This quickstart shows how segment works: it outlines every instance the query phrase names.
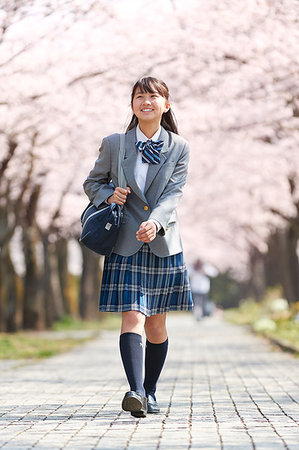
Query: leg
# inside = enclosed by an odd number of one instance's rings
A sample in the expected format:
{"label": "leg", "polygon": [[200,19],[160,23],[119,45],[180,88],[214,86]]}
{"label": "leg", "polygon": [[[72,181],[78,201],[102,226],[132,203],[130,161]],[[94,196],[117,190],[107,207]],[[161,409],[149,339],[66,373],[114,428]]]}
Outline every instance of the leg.
{"label": "leg", "polygon": [[127,311],[122,314],[122,323],[120,339],[120,352],[125,371],[130,387],[130,391],[124,397],[122,405],[123,409],[129,411],[137,417],[144,417],[146,414],[146,404],[145,393],[143,385],[143,359],[142,332],[144,327],[145,317],[142,313],[135,311]]}
{"label": "leg", "polygon": [[142,332],[145,320],[145,316],[141,313],[137,311],[128,311],[122,313],[122,323],[120,339],[120,351],[124,367],[130,387],[130,390],[138,392],[144,395],[144,391],[142,379],[143,373],[143,357],[142,336]]}
{"label": "leg", "polygon": [[145,330],[146,336],[148,341],[154,344],[158,344],[163,343],[167,339],[166,320],[166,313],[162,314],[159,314],[148,317],[146,317],[145,322]]}
{"label": "leg", "polygon": [[194,306],[193,313],[196,320],[199,321],[203,316],[203,307],[202,302],[201,295],[197,293],[193,293],[193,298]]}
{"label": "leg", "polygon": [[121,334],[129,332],[134,333],[141,335],[142,335],[145,322],[145,316],[141,313],[137,311],[127,311],[122,313],[122,317]]}
{"label": "leg", "polygon": [[146,318],[145,327],[145,331],[147,337],[145,359],[145,375],[144,386],[148,400],[148,412],[156,413],[160,411],[155,397],[156,385],[163,367],[166,358],[168,347],[168,342],[166,326],[166,313],[152,316]]}

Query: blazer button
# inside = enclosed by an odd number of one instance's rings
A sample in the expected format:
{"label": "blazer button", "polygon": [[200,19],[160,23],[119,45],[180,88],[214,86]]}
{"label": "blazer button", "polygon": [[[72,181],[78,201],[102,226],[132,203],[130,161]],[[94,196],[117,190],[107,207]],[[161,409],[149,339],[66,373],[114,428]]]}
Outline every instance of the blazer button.
{"label": "blazer button", "polygon": [[146,211],[150,208],[146,205],[144,207],[145,212]]}

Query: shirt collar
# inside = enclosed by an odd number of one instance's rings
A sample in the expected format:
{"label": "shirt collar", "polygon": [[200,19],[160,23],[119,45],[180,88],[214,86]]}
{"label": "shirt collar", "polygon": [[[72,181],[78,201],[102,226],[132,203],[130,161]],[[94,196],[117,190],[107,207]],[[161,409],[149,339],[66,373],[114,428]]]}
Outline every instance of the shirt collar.
{"label": "shirt collar", "polygon": [[[145,142],[149,140],[140,129],[139,125],[138,123],[136,130],[137,143],[139,141]],[[151,140],[153,141],[157,141],[159,138],[161,131],[161,126],[160,126],[156,133],[152,136]]]}

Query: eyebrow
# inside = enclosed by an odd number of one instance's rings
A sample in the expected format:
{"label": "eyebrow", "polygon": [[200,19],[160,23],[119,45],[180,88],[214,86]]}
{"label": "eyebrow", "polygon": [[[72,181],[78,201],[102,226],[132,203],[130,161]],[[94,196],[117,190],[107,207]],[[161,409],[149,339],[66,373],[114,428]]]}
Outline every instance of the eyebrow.
{"label": "eyebrow", "polygon": [[138,95],[142,95],[146,93],[148,93],[152,95],[157,94],[155,95],[160,95],[158,91],[150,92],[148,91],[140,92],[141,91],[135,93],[136,97]]}

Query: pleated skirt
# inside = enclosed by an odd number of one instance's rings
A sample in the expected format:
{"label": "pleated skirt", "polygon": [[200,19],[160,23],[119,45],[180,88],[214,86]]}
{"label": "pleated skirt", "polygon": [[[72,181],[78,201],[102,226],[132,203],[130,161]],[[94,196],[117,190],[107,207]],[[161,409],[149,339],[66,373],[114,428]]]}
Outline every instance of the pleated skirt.
{"label": "pleated skirt", "polygon": [[112,253],[109,257],[105,257],[100,299],[99,304],[99,311],[104,312],[113,312],[138,311],[147,316],[164,313],[169,311],[188,310],[192,310],[193,306],[190,285],[186,268],[182,252],[177,254],[165,257],[159,257],[152,253],[148,245],[144,244],[138,252],[132,255],[127,257]]}

